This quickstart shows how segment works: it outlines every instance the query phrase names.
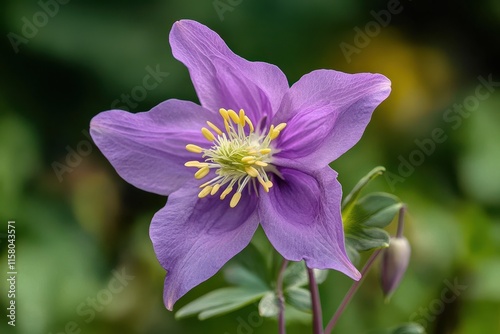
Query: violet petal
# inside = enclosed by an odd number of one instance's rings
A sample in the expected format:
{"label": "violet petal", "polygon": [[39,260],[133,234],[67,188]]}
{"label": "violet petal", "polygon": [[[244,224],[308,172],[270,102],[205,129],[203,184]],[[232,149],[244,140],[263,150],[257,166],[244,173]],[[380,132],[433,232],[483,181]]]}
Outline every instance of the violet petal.
{"label": "violet petal", "polygon": [[276,250],[285,258],[291,261],[298,261],[305,260],[307,267],[321,269],[332,269],[340,271],[356,280],[360,278],[360,274],[347,257],[345,248],[343,228],[340,211],[341,187],[336,178],[338,174],[329,167],[307,174],[295,169],[280,168],[284,180],[274,177],[274,186],[269,193],[261,195],[261,201],[259,205],[259,213],[263,229]]}
{"label": "violet petal", "polygon": [[[184,63],[188,68],[195,88],[202,106],[216,113],[219,108],[225,108],[226,97],[234,95],[231,91],[231,85],[220,87],[220,71],[230,71],[239,70],[235,73],[243,83],[247,82],[258,87],[264,92],[273,112],[277,110],[285,93],[289,87],[286,77],[279,68],[274,65],[262,62],[251,62],[233,53],[217,33],[197,22],[190,20],[181,20],[174,24],[170,34],[170,43],[174,57]],[[223,62],[228,66],[214,66],[214,61]],[[244,110],[248,112],[258,112],[256,111]],[[242,99],[249,97],[238,96]]]}
{"label": "violet petal", "polygon": [[194,103],[172,99],[164,102],[155,107],[148,112],[132,113],[120,110],[112,110],[103,112],[97,115],[91,120],[90,131],[92,138],[103,154],[111,163],[121,177],[131,184],[143,190],[163,195],[168,195],[179,188],[188,180],[192,178],[195,170],[183,166],[186,161],[199,159],[200,155],[186,151],[185,147],[188,143],[209,147],[208,143],[199,130],[211,115],[204,109]]}
{"label": "violet petal", "polygon": [[217,195],[199,199],[197,195],[200,189],[192,181],[187,186],[175,192],[169,198],[165,207],[154,215],[150,229],[150,235],[158,260],[167,272],[164,290],[164,301],[167,309],[172,310],[174,303],[187,292],[196,286],[214,275],[226,262],[248,245],[258,225],[258,217],[255,210],[257,201],[250,197],[242,201],[234,208],[229,207],[229,197],[221,201]]}
{"label": "violet petal", "polygon": [[296,83],[292,86],[286,95],[273,123],[286,122],[287,126],[278,137],[276,145],[282,151],[275,155],[276,163],[284,166],[295,167],[300,165],[309,166],[310,170],[321,168],[339,157],[359,141],[371,117],[374,110],[390,93],[390,82],[384,75],[367,73],[357,74],[348,74],[331,70],[317,70],[305,75]]}

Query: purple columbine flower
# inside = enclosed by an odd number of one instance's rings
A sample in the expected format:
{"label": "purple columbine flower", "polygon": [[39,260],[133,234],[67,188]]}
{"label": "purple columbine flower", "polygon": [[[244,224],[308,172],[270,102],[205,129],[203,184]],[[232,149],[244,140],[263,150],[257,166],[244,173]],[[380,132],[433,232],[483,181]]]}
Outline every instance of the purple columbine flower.
{"label": "purple columbine flower", "polygon": [[277,66],[261,62],[250,62],[234,54],[217,34],[202,24],[187,19],[175,23],[170,34],[170,42],[174,56],[187,66],[201,104],[171,99],[160,104],[148,112],[133,114],[119,109],[100,113],[91,120],[91,134],[95,142],[123,179],[138,188],[169,197],[166,206],[153,216],[150,234],[157,257],[167,272],[164,293],[165,306],[170,310],[178,299],[191,289],[212,276],[230,259],[248,245],[259,223],[277,251],[285,258],[292,261],[304,260],[309,268],[339,270],[357,281],[361,276],[346,255],[340,208],[341,190],[336,173],[328,165],[358,142],[368,123],[374,110],[390,93],[390,81],[381,74],[348,74],[330,70],[317,70],[305,75],[290,88],[285,76]]}

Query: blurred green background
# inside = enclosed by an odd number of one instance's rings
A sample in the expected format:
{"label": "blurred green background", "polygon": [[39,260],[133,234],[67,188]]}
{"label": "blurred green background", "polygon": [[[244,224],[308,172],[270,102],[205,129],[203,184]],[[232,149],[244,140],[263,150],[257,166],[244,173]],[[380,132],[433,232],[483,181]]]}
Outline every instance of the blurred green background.
{"label": "blurred green background", "polygon": [[[87,136],[90,118],[118,103],[123,94],[133,94],[129,111],[146,111],[163,100],[174,98],[198,101],[185,67],[172,57],[168,41],[169,30],[176,19],[191,18],[206,24],[222,36],[234,52],[250,60],[260,60],[279,65],[292,84],[304,74],[318,68],[330,68],[348,72],[381,72],[392,80],[393,93],[376,112],[360,144],[332,164],[346,192],[374,166],[385,165],[390,173],[374,182],[369,189],[393,192],[410,206],[406,233],[413,246],[411,266],[390,304],[384,303],[378,284],[378,269],[372,271],[338,324],[335,333],[361,333],[414,320],[426,326],[429,333],[500,333],[500,84],[490,83],[500,79],[500,4],[497,0],[441,1],[286,0],[126,1],[35,1],[3,0],[0,6],[2,41],[0,48],[0,243],[2,269],[0,333],[190,333],[277,333],[276,322],[267,319],[256,327],[241,324],[251,322],[257,307],[249,306],[239,312],[201,322],[197,318],[177,321],[162,305],[164,271],[158,264],[148,236],[149,223],[154,213],[165,204],[165,198],[140,191],[121,180]],[[7,326],[6,256],[7,252],[6,232],[8,219],[16,221],[17,271],[17,327]],[[332,273],[320,288],[326,322],[352,282],[341,274]],[[176,309],[204,293],[225,285],[220,273],[179,300]],[[166,73],[154,90],[140,89],[149,67]],[[108,295],[108,285],[119,271],[131,276],[116,293]],[[310,332],[307,320],[289,325],[289,333]],[[448,287],[456,282],[464,287],[450,294]],[[95,297],[107,302],[92,306]]]}

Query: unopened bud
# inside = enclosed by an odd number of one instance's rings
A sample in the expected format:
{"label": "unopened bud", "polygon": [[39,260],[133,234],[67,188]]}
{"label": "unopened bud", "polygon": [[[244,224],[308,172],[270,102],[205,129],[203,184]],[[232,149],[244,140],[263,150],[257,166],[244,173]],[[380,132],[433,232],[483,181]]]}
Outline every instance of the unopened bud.
{"label": "unopened bud", "polygon": [[384,295],[387,301],[398,286],[408,266],[411,253],[411,248],[409,242],[405,237],[401,236],[402,237],[391,237],[389,247],[383,250],[383,256],[381,264],[382,265],[381,272],[381,284]]}

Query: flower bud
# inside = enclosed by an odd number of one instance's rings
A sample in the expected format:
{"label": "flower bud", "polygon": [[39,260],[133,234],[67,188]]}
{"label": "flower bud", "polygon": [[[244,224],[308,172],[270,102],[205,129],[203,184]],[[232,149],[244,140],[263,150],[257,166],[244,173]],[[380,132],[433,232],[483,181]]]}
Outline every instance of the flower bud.
{"label": "flower bud", "polygon": [[381,264],[381,286],[387,301],[390,298],[392,294],[398,286],[408,266],[411,253],[411,248],[409,242],[405,237],[401,236],[402,237],[391,237],[389,247],[383,250],[383,256]]}

